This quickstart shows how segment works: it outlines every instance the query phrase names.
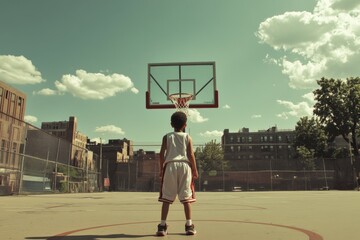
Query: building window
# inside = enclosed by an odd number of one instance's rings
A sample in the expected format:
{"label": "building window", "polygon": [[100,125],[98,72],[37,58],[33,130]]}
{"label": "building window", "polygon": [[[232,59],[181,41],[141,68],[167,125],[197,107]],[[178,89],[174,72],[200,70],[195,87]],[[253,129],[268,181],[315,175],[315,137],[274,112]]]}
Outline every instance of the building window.
{"label": "building window", "polygon": [[241,150],[241,146],[238,146],[237,148],[239,153]]}
{"label": "building window", "polygon": [[234,147],[232,145],[230,148],[231,152],[234,152]]}
{"label": "building window", "polygon": [[17,148],[17,143],[13,143],[12,156],[12,164],[15,168],[15,163]]}
{"label": "building window", "polygon": [[1,145],[1,158],[3,161],[3,162],[7,164],[8,163],[7,154],[7,149],[6,149],[7,147],[6,140],[2,140]]}
{"label": "building window", "polygon": [[249,155],[249,159],[253,159],[253,155]]}
{"label": "building window", "polygon": [[237,140],[238,144],[240,141],[240,137],[238,135]]}
{"label": "building window", "polygon": [[278,136],[278,141],[281,142],[282,140],[282,136]]}
{"label": "building window", "polygon": [[250,135],[248,138],[248,142],[252,142],[252,137]]}
{"label": "building window", "polygon": [[269,141],[272,142],[273,140],[273,136],[269,136]]}

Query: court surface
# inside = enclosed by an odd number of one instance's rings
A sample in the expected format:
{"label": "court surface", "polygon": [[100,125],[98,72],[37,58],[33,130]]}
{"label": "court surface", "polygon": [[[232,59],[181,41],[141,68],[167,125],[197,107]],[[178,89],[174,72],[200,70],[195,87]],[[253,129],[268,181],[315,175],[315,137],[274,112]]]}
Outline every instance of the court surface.
{"label": "court surface", "polygon": [[0,197],[0,233],[1,239],[15,239],[87,240],[116,239],[200,239],[208,240],[215,239],[273,240],[345,240],[360,239],[359,223],[360,215],[360,191],[296,191],[291,192],[197,192],[197,202],[193,204],[193,221],[198,233],[194,236],[185,236],[184,231],[184,215],[182,205],[177,201],[171,206],[168,219],[169,233],[166,237],[156,237],[155,233],[159,222],[161,203],[157,202],[158,193],[114,192],[66,194],[15,196]]}

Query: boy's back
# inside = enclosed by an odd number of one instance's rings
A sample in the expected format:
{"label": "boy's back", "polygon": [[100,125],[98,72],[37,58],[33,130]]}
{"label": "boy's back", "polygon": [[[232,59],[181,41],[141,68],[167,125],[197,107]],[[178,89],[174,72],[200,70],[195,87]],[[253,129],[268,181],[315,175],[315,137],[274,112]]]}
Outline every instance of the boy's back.
{"label": "boy's back", "polygon": [[189,143],[189,136],[187,133],[181,132],[171,132],[166,135],[167,150],[166,152],[165,159],[165,163],[169,162],[170,161],[189,161],[188,157],[187,156],[187,147]]}

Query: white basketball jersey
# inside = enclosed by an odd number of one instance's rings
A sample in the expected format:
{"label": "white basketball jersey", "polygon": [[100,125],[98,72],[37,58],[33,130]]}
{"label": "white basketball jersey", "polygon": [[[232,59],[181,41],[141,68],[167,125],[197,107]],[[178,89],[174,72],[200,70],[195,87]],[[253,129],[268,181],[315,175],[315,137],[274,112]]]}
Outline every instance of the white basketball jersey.
{"label": "white basketball jersey", "polygon": [[165,155],[165,162],[174,161],[189,161],[187,155],[187,148],[189,141],[189,136],[187,133],[181,132],[172,132],[167,134],[167,147]]}

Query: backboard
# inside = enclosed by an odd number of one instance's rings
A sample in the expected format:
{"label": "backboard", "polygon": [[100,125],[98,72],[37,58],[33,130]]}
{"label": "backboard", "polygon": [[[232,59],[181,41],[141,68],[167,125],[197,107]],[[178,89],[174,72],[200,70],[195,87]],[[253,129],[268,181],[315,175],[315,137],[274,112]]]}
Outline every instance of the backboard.
{"label": "backboard", "polygon": [[160,109],[175,108],[169,97],[174,94],[184,95],[189,94],[193,95],[192,99],[189,105],[189,108],[218,108],[218,93],[216,87],[216,75],[215,62],[183,62],[179,63],[148,63],[148,89],[146,93],[146,109]]}

